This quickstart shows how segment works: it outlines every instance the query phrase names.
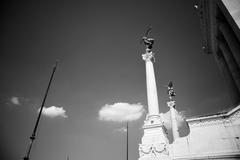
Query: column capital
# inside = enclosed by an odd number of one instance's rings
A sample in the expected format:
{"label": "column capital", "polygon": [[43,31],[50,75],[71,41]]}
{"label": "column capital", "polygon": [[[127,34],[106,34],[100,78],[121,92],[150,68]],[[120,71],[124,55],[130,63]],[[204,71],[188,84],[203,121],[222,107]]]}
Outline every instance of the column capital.
{"label": "column capital", "polygon": [[173,108],[175,108],[176,105],[174,100],[169,101],[167,103],[168,107]]}
{"label": "column capital", "polygon": [[150,51],[146,49],[146,53],[144,54],[142,54],[142,59],[145,61],[151,61],[151,59],[154,59],[154,54],[150,49]]}

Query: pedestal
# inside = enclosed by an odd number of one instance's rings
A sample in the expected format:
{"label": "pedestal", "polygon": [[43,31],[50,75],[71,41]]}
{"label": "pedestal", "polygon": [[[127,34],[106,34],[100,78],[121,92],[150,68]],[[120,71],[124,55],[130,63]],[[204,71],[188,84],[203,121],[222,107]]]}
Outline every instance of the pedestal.
{"label": "pedestal", "polygon": [[156,115],[147,115],[146,119],[144,122],[144,127],[143,125],[144,133],[144,134],[142,138],[141,144],[139,144],[139,156],[140,156],[139,160],[169,160],[171,159],[169,155],[169,142],[166,135],[166,128],[164,127],[162,119],[160,114]]}

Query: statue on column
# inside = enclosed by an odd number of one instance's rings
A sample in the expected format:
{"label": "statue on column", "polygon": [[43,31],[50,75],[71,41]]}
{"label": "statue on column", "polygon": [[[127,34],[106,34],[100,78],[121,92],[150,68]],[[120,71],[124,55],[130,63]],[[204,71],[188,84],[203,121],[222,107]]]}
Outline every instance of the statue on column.
{"label": "statue on column", "polygon": [[151,60],[153,57],[153,59],[155,63],[154,53],[152,51],[153,46],[154,42],[154,39],[149,37],[148,37],[150,32],[152,29],[152,27],[149,27],[146,32],[145,34],[146,35],[142,37],[142,42],[143,40],[145,47],[146,45],[146,52],[143,56],[143,59],[146,60]]}
{"label": "statue on column", "polygon": [[176,97],[176,95],[175,91],[174,93],[173,84],[171,80],[170,83],[168,85],[168,91],[169,99],[172,99],[175,95]]}
{"label": "statue on column", "polygon": [[175,108],[175,101],[173,99],[174,96],[175,98],[176,94],[173,88],[173,83],[171,80],[169,84],[168,83],[168,88],[169,102],[167,102],[167,104],[171,109],[171,107]]}
{"label": "statue on column", "polygon": [[152,27],[149,27],[146,32],[145,34],[146,35],[142,37],[142,41],[143,41],[146,47],[146,51],[147,50],[150,52],[154,43],[154,39],[149,37],[148,37],[150,32],[152,29]]}

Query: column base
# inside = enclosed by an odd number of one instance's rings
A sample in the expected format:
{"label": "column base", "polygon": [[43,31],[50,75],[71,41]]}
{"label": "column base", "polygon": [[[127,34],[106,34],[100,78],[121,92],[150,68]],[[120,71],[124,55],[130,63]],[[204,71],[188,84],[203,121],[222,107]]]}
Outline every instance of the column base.
{"label": "column base", "polygon": [[143,130],[144,128],[144,134],[142,138],[142,142],[143,143],[139,144],[139,156],[140,156],[139,160],[169,160],[171,159],[169,155],[169,142],[166,135],[166,129],[164,125],[160,114],[156,114],[158,115],[147,115],[146,119],[144,123]]}

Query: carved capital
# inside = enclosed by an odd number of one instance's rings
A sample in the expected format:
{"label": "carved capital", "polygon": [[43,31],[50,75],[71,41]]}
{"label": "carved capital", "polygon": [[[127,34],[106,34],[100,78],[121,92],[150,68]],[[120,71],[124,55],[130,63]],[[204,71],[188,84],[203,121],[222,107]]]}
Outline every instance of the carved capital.
{"label": "carved capital", "polygon": [[175,108],[175,101],[171,101],[167,102],[168,107],[170,107],[171,109],[171,107]]}
{"label": "carved capital", "polygon": [[150,50],[149,52],[147,49],[145,54],[142,54],[142,57],[144,61],[151,61],[151,59],[154,59],[154,53]]}

